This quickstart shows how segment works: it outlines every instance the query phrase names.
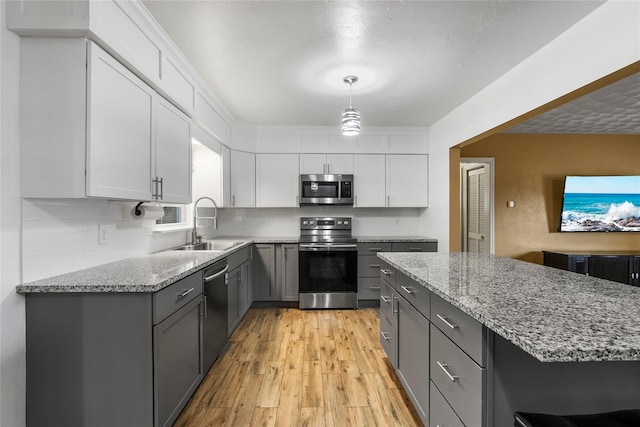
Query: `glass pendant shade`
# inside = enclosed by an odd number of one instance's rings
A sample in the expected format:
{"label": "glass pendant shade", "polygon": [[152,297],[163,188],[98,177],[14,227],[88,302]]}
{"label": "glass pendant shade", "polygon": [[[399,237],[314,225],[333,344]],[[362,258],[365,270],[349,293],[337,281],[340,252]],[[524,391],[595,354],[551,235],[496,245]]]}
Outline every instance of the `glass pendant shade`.
{"label": "glass pendant shade", "polygon": [[342,111],[342,134],[346,136],[352,136],[360,134],[360,114],[359,110],[352,108],[348,108]]}

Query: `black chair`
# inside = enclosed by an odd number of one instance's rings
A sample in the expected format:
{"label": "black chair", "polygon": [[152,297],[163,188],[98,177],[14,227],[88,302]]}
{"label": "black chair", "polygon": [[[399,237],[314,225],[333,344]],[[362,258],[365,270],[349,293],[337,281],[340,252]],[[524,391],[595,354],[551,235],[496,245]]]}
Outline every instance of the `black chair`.
{"label": "black chair", "polygon": [[548,414],[517,412],[513,415],[515,419],[514,424],[515,427],[640,427],[640,409],[631,409],[597,414],[581,415],[565,415],[561,416]]}

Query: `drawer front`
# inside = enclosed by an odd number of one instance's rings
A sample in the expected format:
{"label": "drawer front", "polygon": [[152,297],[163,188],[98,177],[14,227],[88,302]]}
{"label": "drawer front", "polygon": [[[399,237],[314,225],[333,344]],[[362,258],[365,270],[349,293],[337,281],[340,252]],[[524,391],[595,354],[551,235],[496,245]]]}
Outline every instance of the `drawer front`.
{"label": "drawer front", "polygon": [[438,329],[431,324],[431,361],[430,366],[431,380],[466,426],[483,426],[482,402],[484,397],[484,384],[485,370],[479,366]]}
{"label": "drawer front", "polygon": [[395,312],[395,304],[396,302],[394,298],[397,298],[396,294],[395,289],[383,280],[379,279],[379,283],[381,287],[380,294],[380,307],[379,312],[382,316],[386,317],[389,322],[395,327],[397,326]]}
{"label": "drawer front", "polygon": [[251,245],[248,246],[237,251],[233,253],[227,257],[228,262],[229,270],[230,271],[241,265],[243,263],[251,259]]}
{"label": "drawer front", "polygon": [[373,277],[378,278],[380,275],[380,269],[382,266],[383,261],[375,255],[367,255],[363,256],[357,256],[358,262],[357,271],[358,277]]}
{"label": "drawer front", "polygon": [[358,278],[358,299],[363,300],[379,300],[381,293],[381,282],[379,278]]}
{"label": "drawer front", "polygon": [[154,325],[159,323],[177,310],[202,294],[203,290],[202,275],[202,271],[199,271],[153,294],[153,321]]}
{"label": "drawer front", "polygon": [[421,285],[402,273],[398,272],[396,274],[396,283],[395,287],[398,294],[405,298],[409,302],[425,317],[428,319],[430,318],[430,291],[425,287]]}
{"label": "drawer front", "polygon": [[386,262],[378,258],[379,262],[381,266],[378,273],[378,277],[379,277],[385,281],[391,286],[394,287],[396,282],[396,269]]}
{"label": "drawer front", "polygon": [[369,242],[367,243],[357,243],[358,249],[358,255],[374,255],[378,252],[392,252],[392,244],[389,242]]}
{"label": "drawer front", "polygon": [[456,344],[461,348],[481,366],[486,366],[485,350],[483,351],[485,339],[482,325],[468,315],[436,295],[432,295],[431,304],[431,321],[436,326]]}
{"label": "drawer front", "polygon": [[430,381],[430,406],[429,423],[430,427],[465,427],[461,421],[434,384]]}
{"label": "drawer front", "polygon": [[392,245],[392,252],[437,252],[437,242],[394,242]]}
{"label": "drawer front", "polygon": [[395,369],[397,366],[397,333],[395,328],[391,324],[385,316],[381,316],[380,321],[380,342],[392,365]]}

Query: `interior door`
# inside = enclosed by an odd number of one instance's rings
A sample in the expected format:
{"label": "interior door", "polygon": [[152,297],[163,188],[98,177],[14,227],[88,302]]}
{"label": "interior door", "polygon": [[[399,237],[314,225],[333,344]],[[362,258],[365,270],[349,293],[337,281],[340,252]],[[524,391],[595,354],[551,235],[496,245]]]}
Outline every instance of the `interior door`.
{"label": "interior door", "polygon": [[466,201],[464,208],[465,212],[466,235],[465,250],[469,252],[489,254],[491,252],[490,211],[489,173],[487,165],[482,164],[473,167],[464,169],[465,173]]}

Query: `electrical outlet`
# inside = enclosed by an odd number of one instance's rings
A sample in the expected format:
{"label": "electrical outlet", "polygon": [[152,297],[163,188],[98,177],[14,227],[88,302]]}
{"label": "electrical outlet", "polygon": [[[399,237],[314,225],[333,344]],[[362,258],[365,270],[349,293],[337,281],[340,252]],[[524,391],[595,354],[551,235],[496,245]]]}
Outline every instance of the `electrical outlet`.
{"label": "electrical outlet", "polygon": [[115,225],[113,224],[104,224],[98,226],[98,243],[99,245],[103,245],[108,244],[109,238],[110,240],[110,235],[112,234],[115,229]]}

